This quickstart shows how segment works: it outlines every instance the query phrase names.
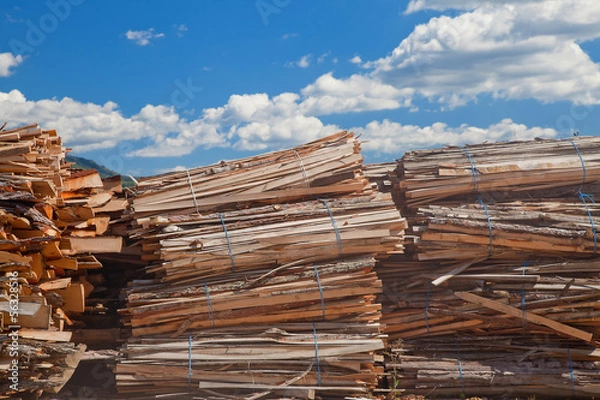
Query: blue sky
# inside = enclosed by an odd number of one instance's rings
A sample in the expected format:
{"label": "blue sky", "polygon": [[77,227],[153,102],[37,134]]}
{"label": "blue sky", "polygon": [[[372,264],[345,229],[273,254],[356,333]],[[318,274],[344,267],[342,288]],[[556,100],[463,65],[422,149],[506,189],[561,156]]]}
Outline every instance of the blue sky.
{"label": "blue sky", "polygon": [[179,0],[69,0],[27,1],[3,0],[0,29],[0,117],[12,127],[36,121],[46,128],[56,128],[75,155],[91,158],[122,173],[148,175],[183,167],[187,168],[293,146],[345,128],[362,134],[366,162],[390,161],[400,157],[406,150],[451,144],[543,137],[567,137],[577,130],[583,135],[597,135],[600,118],[600,2],[593,0],[380,0],[376,1],[224,0],[215,1]]}

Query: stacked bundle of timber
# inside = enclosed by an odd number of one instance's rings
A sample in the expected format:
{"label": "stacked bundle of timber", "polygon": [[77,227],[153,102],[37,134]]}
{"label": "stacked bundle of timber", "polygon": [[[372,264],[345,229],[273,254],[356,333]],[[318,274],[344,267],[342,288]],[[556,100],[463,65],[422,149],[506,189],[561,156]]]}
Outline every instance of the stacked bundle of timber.
{"label": "stacked bundle of timber", "polygon": [[540,259],[527,262],[508,261],[471,260],[455,264],[437,265],[398,258],[387,260],[378,272],[385,283],[394,273],[400,276],[393,285],[386,286],[384,292],[387,298],[384,302],[384,321],[388,327],[386,331],[392,339],[414,339],[460,333],[469,336],[513,335],[517,333],[540,335],[555,335],[559,338],[568,338],[582,341],[583,346],[594,345],[600,335],[598,303],[600,299],[600,279],[597,272],[600,267],[599,260],[555,261],[551,259]]}
{"label": "stacked bundle of timber", "polygon": [[387,373],[400,373],[396,386],[410,393],[458,396],[462,394],[498,395],[508,390],[516,394],[553,394],[580,395],[600,392],[600,382],[589,377],[600,373],[598,306],[600,299],[600,282],[597,271],[599,208],[594,204],[592,195],[600,192],[600,138],[574,138],[570,140],[537,140],[527,142],[497,143],[410,152],[401,159],[398,170],[401,205],[411,227],[413,243],[407,246],[407,254],[384,260],[377,270],[385,286],[380,299],[383,306],[383,320],[389,337],[402,341],[397,347],[398,361],[390,360]]}
{"label": "stacked bundle of timber", "polygon": [[397,210],[389,193],[381,193],[365,179],[359,143],[351,133],[343,132],[296,148],[194,170],[140,180],[140,191],[131,201],[132,238],[142,246],[148,279],[132,281],[125,291],[127,306],[121,310],[125,326],[131,329],[132,337],[122,349],[123,355],[116,368],[118,390],[130,398],[157,398],[166,394],[207,398],[243,397],[248,398],[278,398],[282,396],[339,398],[345,394],[367,393],[375,388],[384,369],[375,351],[384,349],[380,305],[376,299],[383,286],[374,271],[375,259],[403,252],[402,238],[406,223]]}
{"label": "stacked bundle of timber", "polygon": [[121,350],[127,358],[117,365],[117,382],[120,392],[132,399],[153,399],[168,395],[181,399],[193,397],[206,399],[237,398],[253,399],[264,398],[314,398],[317,393],[319,398],[340,399],[347,395],[367,393],[376,386],[378,377],[384,369],[373,364],[377,358],[372,354],[384,347],[377,328],[364,324],[318,322],[310,324],[278,324],[276,329],[268,325],[253,325],[233,331],[214,329],[204,330],[186,338],[132,340]]}
{"label": "stacked bundle of timber", "polygon": [[491,398],[521,398],[527,396],[538,398],[593,398],[600,394],[600,363],[596,349],[582,347],[569,341],[552,339],[542,340],[540,336],[492,336],[483,337],[473,336],[462,336],[453,340],[433,338],[401,343],[391,349],[391,356],[386,364],[390,383],[395,393],[421,394],[441,398],[468,398],[472,396],[485,396]]}
{"label": "stacked bundle of timber", "polygon": [[[474,198],[473,193],[480,193],[502,201],[531,198],[560,197],[572,198],[583,184],[600,184],[600,137],[577,137],[572,140],[538,139],[533,141],[527,141],[504,143],[488,143],[462,147],[447,147],[438,149],[411,151],[406,153],[399,162],[398,174],[401,180],[400,187],[406,206],[414,208],[424,204],[438,204],[443,199],[457,199]],[[597,186],[585,186],[589,190],[594,190]]]}
{"label": "stacked bundle of timber", "polygon": [[141,239],[145,260],[158,261],[147,268],[148,272],[154,273],[164,281],[185,280],[191,282],[232,273],[239,273],[258,268],[273,268],[293,262],[314,262],[363,254],[378,253],[380,257],[403,250],[399,241],[407,224],[394,207],[389,194],[376,192],[369,195],[345,197],[257,207],[218,213],[151,217],[142,222],[147,229],[133,233],[132,237]]}
{"label": "stacked bundle of timber", "polygon": [[131,204],[131,208],[136,218],[167,213],[181,214],[240,208],[244,206],[290,202],[305,198],[324,197],[364,192],[368,184],[361,170],[363,158],[360,152],[360,144],[352,132],[344,131],[289,150],[278,151],[229,162],[224,161],[218,164],[150,177],[140,180],[137,193]]}
{"label": "stacked bundle of timber", "polygon": [[[6,362],[16,363],[20,380],[9,392],[46,390],[52,392],[58,390],[72,373],[85,346],[75,346],[70,342],[72,333],[64,330],[83,326],[77,319],[86,311],[94,307],[85,301],[94,289],[92,271],[102,267],[93,253],[120,252],[121,238],[102,236],[107,232],[111,212],[104,209],[113,199],[112,190],[105,190],[97,171],[76,172],[70,169],[65,157],[67,152],[56,132],[43,130],[35,124],[9,131],[0,131],[0,252],[0,332],[4,331],[0,372],[13,373],[4,369]],[[52,345],[43,341],[60,342]]]}

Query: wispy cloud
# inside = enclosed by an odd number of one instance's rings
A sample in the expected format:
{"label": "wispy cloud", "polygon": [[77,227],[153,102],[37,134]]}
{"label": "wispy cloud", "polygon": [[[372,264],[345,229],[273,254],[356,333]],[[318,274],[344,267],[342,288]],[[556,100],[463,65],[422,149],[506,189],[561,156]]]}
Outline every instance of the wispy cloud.
{"label": "wispy cloud", "polygon": [[154,27],[149,29],[136,31],[128,30],[125,35],[127,39],[132,41],[136,44],[141,46],[145,46],[149,44],[152,40],[165,37],[164,33],[155,33]]}
{"label": "wispy cloud", "polygon": [[11,68],[15,67],[19,65],[23,62],[23,57],[20,55],[14,56],[12,53],[8,52],[6,53],[0,53],[0,77],[6,77],[12,74]]}
{"label": "wispy cloud", "polygon": [[155,173],[157,174],[161,174],[173,172],[182,172],[187,170],[188,168],[184,167],[186,166],[176,165],[178,166],[167,168],[159,168],[154,170]]}
{"label": "wispy cloud", "polygon": [[350,63],[357,64],[361,64],[362,62],[362,60],[360,56],[357,55],[355,56],[349,60]]}
{"label": "wispy cloud", "polygon": [[282,35],[281,39],[284,40],[291,38],[297,37],[299,36],[298,33],[287,33],[283,35]]}
{"label": "wispy cloud", "polygon": [[319,64],[323,63],[326,59],[327,57],[331,55],[331,51],[327,51],[329,52],[324,53],[317,58],[317,63]]}
{"label": "wispy cloud", "polygon": [[188,31],[188,27],[184,24],[175,24],[174,26],[176,31],[176,35],[179,37],[183,37],[185,33],[186,32]]}
{"label": "wispy cloud", "polygon": [[307,68],[310,66],[311,62],[312,54],[302,56],[298,61],[292,61],[285,64],[285,66],[290,67],[294,67]]}

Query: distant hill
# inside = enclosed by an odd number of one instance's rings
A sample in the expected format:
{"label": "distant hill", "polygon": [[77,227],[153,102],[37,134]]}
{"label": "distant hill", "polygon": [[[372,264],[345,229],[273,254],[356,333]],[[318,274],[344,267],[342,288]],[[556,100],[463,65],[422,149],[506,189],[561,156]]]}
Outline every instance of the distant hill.
{"label": "distant hill", "polygon": [[[96,162],[87,158],[79,157],[68,154],[66,157],[66,161],[76,163],[71,167],[75,168],[87,170],[88,169],[96,169],[102,178],[112,177],[120,174],[99,164]],[[127,176],[122,176],[123,187],[130,187],[135,186],[135,182],[131,178]]]}

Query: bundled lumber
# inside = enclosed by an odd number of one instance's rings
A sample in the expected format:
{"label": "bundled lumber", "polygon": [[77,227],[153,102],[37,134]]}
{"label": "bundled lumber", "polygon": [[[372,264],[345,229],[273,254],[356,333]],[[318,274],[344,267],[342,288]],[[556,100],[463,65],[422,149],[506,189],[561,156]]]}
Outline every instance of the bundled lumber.
{"label": "bundled lumber", "polygon": [[274,269],[266,268],[241,275],[230,273],[203,284],[189,285],[184,281],[165,284],[161,280],[133,282],[128,291],[124,322],[132,328],[133,336],[122,349],[124,359],[119,362],[116,370],[119,392],[133,398],[152,398],[164,393],[212,394],[209,398],[219,398],[215,393],[273,398],[283,394],[311,398],[316,393],[324,397],[338,398],[343,393],[366,393],[374,388],[383,370],[373,352],[384,349],[383,338],[379,323],[381,306],[375,300],[381,289],[381,282],[374,273],[375,259],[370,256],[315,264],[294,264]]}
{"label": "bundled lumber", "polygon": [[396,208],[390,193],[384,193],[365,179],[365,173],[382,178],[392,166],[363,169],[360,145],[352,133],[343,132],[295,148],[217,165],[143,179],[131,203],[129,236],[141,246],[147,279],[134,280],[124,292],[128,303],[121,311],[124,324],[133,335],[122,349],[123,356],[116,368],[118,391],[129,398],[159,398],[164,395],[211,398],[278,398],[282,396],[340,398],[345,395],[367,393],[375,387],[382,372],[381,357],[374,355],[384,347],[380,323],[381,306],[376,300],[383,286],[374,271],[375,261],[403,251],[402,238],[406,223]]}
{"label": "bundled lumber", "polygon": [[[600,336],[598,301],[600,297],[600,279],[597,275],[600,261],[569,261],[555,262],[540,260],[528,262],[514,262],[474,261],[442,266],[425,265],[421,262],[398,260],[386,260],[386,265],[378,270],[386,285],[384,292],[386,298],[382,299],[387,334],[394,339],[408,339],[449,335],[457,333],[482,336],[492,336],[522,334],[535,334],[546,337],[550,335],[579,340],[584,343],[594,343]],[[390,284],[386,277],[395,272],[400,276]]]}
{"label": "bundled lumber", "polygon": [[204,398],[244,398],[248,399],[292,397],[301,398],[313,398],[317,395],[322,398],[340,399],[345,395],[366,393],[377,385],[377,377],[384,371],[374,363],[380,359],[373,353],[383,348],[383,342],[374,331],[378,330],[376,325],[326,322],[299,324],[281,324],[276,328],[256,324],[234,329],[207,329],[179,339],[164,338],[132,340],[122,349],[123,358],[116,367],[119,392],[131,399],[151,399],[169,395],[182,399],[200,396]]}
{"label": "bundled lumber", "polygon": [[344,131],[292,149],[274,152],[229,162],[224,161],[218,164],[141,179],[138,186],[138,191],[131,206],[136,218],[140,216],[173,213],[182,214],[238,208],[247,205],[280,203],[315,197],[348,194],[362,191],[368,183],[361,172],[362,158],[360,151],[360,144],[351,132]]}
{"label": "bundled lumber", "polygon": [[392,356],[386,362],[389,386],[400,392],[446,398],[457,398],[465,396],[490,396],[494,398],[506,398],[524,395],[539,396],[545,398],[568,398],[573,397],[588,398],[600,395],[600,358],[597,350],[579,347],[569,342],[553,340],[541,340],[530,337],[516,335],[496,337],[478,337],[464,336],[440,339],[418,339],[406,341],[391,350]]}
{"label": "bundled lumber", "polygon": [[149,218],[140,222],[147,228],[132,234],[141,237],[146,260],[159,262],[148,267],[147,271],[160,277],[164,282],[185,280],[186,282],[220,276],[232,272],[241,272],[256,269],[273,268],[293,262],[315,262],[356,255],[377,253],[381,258],[394,252],[402,252],[402,247],[399,243],[406,225],[395,208],[390,195],[377,192],[367,196],[356,196],[259,207],[219,213]]}
{"label": "bundled lumber", "polygon": [[512,257],[521,252],[537,253],[541,252],[546,256],[595,256],[598,251],[598,235],[595,228],[600,224],[600,208],[594,203],[533,202],[491,203],[465,203],[458,207],[448,207],[433,205],[419,208],[419,215],[423,216],[427,226],[412,227],[420,233],[420,239],[417,244],[417,258],[421,260],[450,259],[471,259],[488,255],[495,257]]}
{"label": "bundled lumber", "polygon": [[[74,171],[64,159],[67,152],[55,131],[42,130],[36,124],[9,131],[0,131],[0,252],[0,333],[13,335],[12,343],[18,343],[18,349],[11,352],[9,362],[18,361],[20,381],[6,393],[29,391],[56,391],[68,380],[85,348],[71,343],[53,344],[49,342],[72,340],[67,328],[82,327],[79,317],[94,306],[86,301],[94,289],[90,272],[103,267],[93,254],[121,251],[121,238],[106,236],[113,211],[105,208],[113,199],[114,185],[107,192],[97,171]],[[0,373],[7,373],[3,363]]]}
{"label": "bundled lumber", "polygon": [[[0,342],[1,346],[0,355],[0,393],[8,395],[17,391],[57,393],[67,383],[85,352],[85,345],[78,345],[68,342],[28,339],[24,337],[16,339],[10,335],[0,334]],[[27,336],[27,332],[23,331],[23,336]]]}
{"label": "bundled lumber", "polygon": [[380,306],[374,299],[381,290],[381,283],[373,270],[376,261],[370,256],[355,259],[345,259],[328,263],[291,265],[273,270],[265,269],[260,276],[255,274],[242,278],[233,274],[223,276],[211,285],[205,284],[190,285],[185,283],[164,286],[160,281],[148,282],[134,282],[128,292],[126,314],[134,336],[150,336],[160,334],[182,335],[190,330],[261,324],[271,324],[320,320],[341,322],[370,324],[380,319]]}
{"label": "bundled lumber", "polygon": [[581,184],[594,184],[600,182],[600,137],[577,137],[570,140],[541,139],[504,143],[487,143],[462,147],[449,147],[427,150],[408,151],[402,158],[399,165],[400,185],[408,206],[436,203],[445,198],[466,196],[473,192],[497,194],[502,197],[508,195],[514,198],[533,191],[546,192],[557,189],[574,188],[573,194]]}

